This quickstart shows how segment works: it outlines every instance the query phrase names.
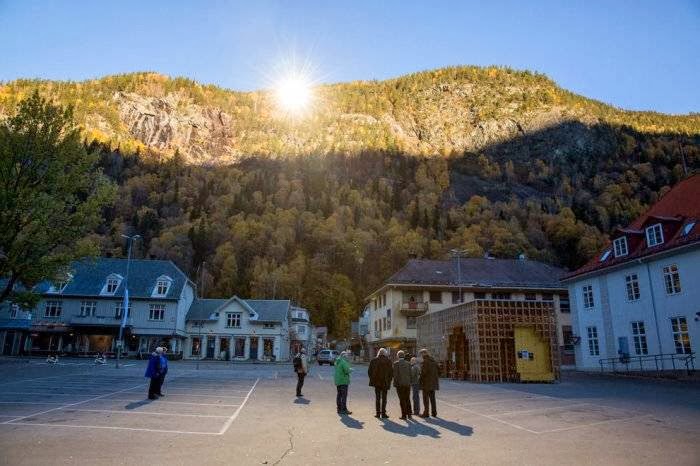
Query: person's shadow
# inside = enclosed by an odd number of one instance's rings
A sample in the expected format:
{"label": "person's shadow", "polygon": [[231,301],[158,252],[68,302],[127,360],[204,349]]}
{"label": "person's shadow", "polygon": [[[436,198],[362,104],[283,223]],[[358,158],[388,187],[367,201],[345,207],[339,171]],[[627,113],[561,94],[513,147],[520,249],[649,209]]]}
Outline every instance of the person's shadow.
{"label": "person's shadow", "polygon": [[305,398],[301,397],[296,397],[293,402],[294,404],[307,405],[311,403],[311,401]]}
{"label": "person's shadow", "polygon": [[410,421],[405,425],[394,422],[388,419],[382,419],[382,427],[389,432],[404,435],[410,437],[416,437],[420,435],[428,436],[434,438],[439,438],[441,433],[437,430],[429,426],[416,421]]}
{"label": "person's shadow", "polygon": [[347,415],[341,415],[340,418],[341,421],[346,427],[354,429],[363,429],[363,426],[364,422],[359,421]]}
{"label": "person's shadow", "polygon": [[471,436],[473,433],[473,428],[469,426],[464,425],[451,421],[439,418],[431,417],[424,420],[428,423],[436,425],[448,430],[452,431],[462,436]]}
{"label": "person's shadow", "polygon": [[138,408],[149,404],[153,402],[153,400],[149,399],[144,399],[144,400],[132,402],[126,405],[125,404],[125,409],[129,410],[133,410]]}

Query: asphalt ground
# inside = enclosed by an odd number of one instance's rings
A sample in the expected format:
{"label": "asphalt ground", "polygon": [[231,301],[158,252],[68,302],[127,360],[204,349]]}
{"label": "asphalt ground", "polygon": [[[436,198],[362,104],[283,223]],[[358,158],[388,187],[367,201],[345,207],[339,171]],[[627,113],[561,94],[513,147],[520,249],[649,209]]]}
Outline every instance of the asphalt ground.
{"label": "asphalt ground", "polygon": [[0,464],[322,464],[535,464],[649,464],[700,465],[700,386],[696,383],[616,378],[566,372],[560,384],[476,384],[443,380],[438,395],[438,418],[400,420],[396,392],[389,393],[389,420],[374,419],[374,395],[367,382],[366,366],[356,365],[348,401],[352,416],[337,416],[331,366],[313,366],[300,399],[294,396],[296,377],[290,365],[204,363],[172,362],[164,387],[165,397],[152,401],[146,398],[145,361],[125,361],[125,367],[97,366],[86,360],[63,360],[54,367],[39,360],[28,362],[0,360]]}

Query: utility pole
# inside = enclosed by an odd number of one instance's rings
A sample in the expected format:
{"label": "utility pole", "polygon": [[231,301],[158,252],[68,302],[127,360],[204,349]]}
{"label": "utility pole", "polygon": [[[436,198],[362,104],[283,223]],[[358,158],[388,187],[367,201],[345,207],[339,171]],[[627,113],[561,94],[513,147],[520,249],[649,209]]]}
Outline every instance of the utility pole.
{"label": "utility pole", "polygon": [[133,241],[141,238],[140,235],[127,236],[122,234],[121,236],[127,239],[128,247],[127,262],[126,275],[124,281],[124,298],[122,304],[122,318],[119,329],[119,335],[117,343],[117,348],[115,368],[119,368],[121,352],[123,345],[123,333],[128,318],[129,310],[128,282]]}
{"label": "utility pole", "polygon": [[461,267],[461,257],[465,254],[464,250],[453,249],[449,251],[453,258],[456,258],[457,265],[458,279],[457,278],[458,284],[458,294],[459,292],[458,302],[461,303],[463,302],[462,284]]}

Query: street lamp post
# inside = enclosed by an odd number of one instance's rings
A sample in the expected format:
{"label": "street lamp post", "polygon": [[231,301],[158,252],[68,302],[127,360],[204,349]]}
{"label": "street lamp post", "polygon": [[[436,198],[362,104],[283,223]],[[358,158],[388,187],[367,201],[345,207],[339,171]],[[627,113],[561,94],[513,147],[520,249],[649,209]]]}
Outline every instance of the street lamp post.
{"label": "street lamp post", "polygon": [[453,255],[452,256],[456,258],[457,263],[458,279],[458,288],[459,298],[458,302],[461,303],[463,302],[462,288],[461,265],[461,258],[465,251],[463,250],[453,249],[449,252]]}
{"label": "street lamp post", "polygon": [[122,234],[121,236],[127,239],[128,246],[127,263],[127,267],[124,282],[124,297],[122,305],[122,320],[120,324],[117,345],[115,368],[119,368],[120,359],[123,343],[123,334],[126,324],[129,312],[129,306],[128,283],[132,246],[135,239],[142,239],[140,235],[127,236]]}

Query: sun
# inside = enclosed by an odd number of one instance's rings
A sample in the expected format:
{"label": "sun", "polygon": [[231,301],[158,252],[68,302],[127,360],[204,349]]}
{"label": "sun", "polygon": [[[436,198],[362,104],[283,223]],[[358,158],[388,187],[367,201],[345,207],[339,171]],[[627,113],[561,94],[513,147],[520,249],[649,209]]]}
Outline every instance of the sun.
{"label": "sun", "polygon": [[302,74],[298,73],[291,73],[278,81],[274,87],[274,91],[277,103],[280,109],[287,113],[294,115],[298,115],[303,113],[308,110],[313,99],[313,86],[311,80]]}

